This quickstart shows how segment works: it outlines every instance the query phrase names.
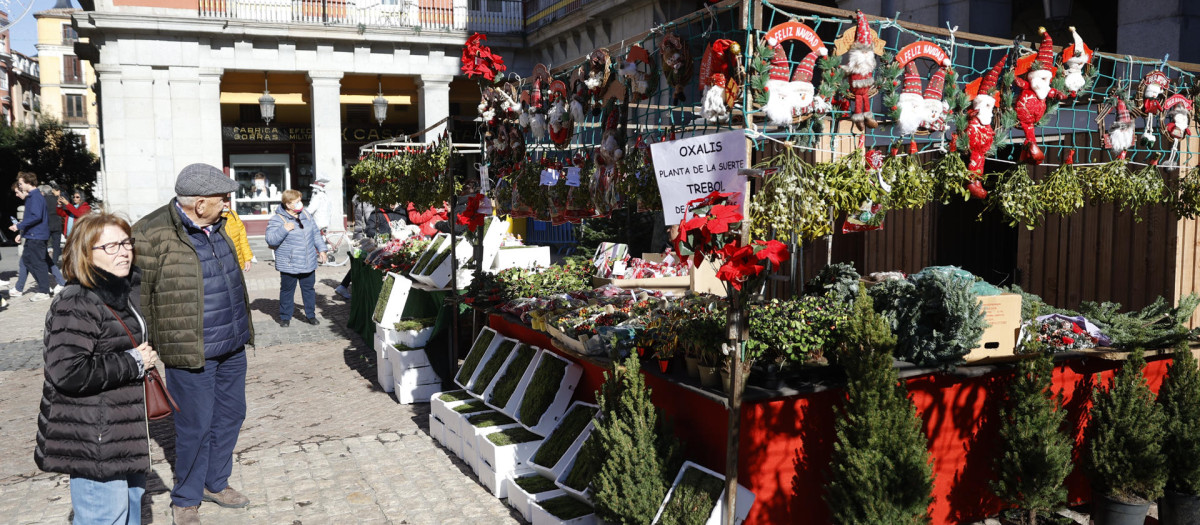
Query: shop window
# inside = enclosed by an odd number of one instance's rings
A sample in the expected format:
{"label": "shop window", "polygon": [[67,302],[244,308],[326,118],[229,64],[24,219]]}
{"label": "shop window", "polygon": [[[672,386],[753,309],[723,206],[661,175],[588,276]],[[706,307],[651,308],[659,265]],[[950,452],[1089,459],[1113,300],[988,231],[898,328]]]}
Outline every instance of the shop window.
{"label": "shop window", "polygon": [[267,154],[265,155],[230,155],[230,164],[239,187],[234,199],[234,207],[241,218],[268,218],[280,203],[282,192],[291,187],[289,183],[289,155]]}
{"label": "shop window", "polygon": [[83,79],[81,63],[77,56],[63,56],[63,84],[83,84]]}
{"label": "shop window", "polygon": [[85,104],[83,95],[64,95],[64,122],[86,122]]}

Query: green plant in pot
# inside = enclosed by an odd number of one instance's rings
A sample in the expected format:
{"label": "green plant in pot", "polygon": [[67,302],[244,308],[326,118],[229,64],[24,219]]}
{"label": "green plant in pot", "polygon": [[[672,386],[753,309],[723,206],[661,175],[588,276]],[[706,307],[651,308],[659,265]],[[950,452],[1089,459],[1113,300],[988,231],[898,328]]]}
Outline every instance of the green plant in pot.
{"label": "green plant in pot", "polygon": [[1053,363],[1048,353],[1040,353],[1037,357],[1019,362],[1015,376],[1008,385],[1007,399],[1001,411],[999,435],[1000,453],[995,458],[996,479],[991,484],[993,492],[1006,503],[1017,508],[1015,521],[1024,525],[1037,525],[1039,515],[1046,515],[1065,504],[1067,496],[1064,480],[1073,468],[1072,459],[1073,440],[1061,429],[1065,414],[1062,408],[1062,397],[1053,393],[1051,386]]}
{"label": "green plant in pot", "polygon": [[1092,516],[1097,525],[1142,524],[1151,502],[1162,495],[1167,475],[1166,459],[1161,446],[1164,435],[1164,415],[1143,375],[1145,364],[1141,348],[1135,349],[1107,386],[1098,381],[1093,394],[1093,405],[1087,430],[1087,464],[1093,493]]}
{"label": "green plant in pot", "polygon": [[1187,344],[1183,342],[1176,346],[1173,363],[1169,366],[1158,395],[1157,401],[1165,415],[1165,436],[1162,445],[1164,454],[1167,459],[1167,479],[1164,495],[1158,502],[1159,522],[1166,525],[1200,524],[1200,372],[1197,361]]}

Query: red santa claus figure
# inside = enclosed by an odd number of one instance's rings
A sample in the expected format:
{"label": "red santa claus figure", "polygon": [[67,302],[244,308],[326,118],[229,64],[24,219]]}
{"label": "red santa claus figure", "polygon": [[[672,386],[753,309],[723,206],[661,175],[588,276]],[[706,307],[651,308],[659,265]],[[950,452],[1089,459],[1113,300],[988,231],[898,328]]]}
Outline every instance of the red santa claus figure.
{"label": "red santa claus figure", "polygon": [[763,110],[770,124],[778,126],[786,126],[791,124],[793,114],[795,93],[789,81],[790,67],[786,53],[778,41],[771,39],[767,44],[773,47],[774,52],[770,63],[771,67],[768,79],[765,86],[768,94],[768,100]]}
{"label": "red santa claus figure", "polygon": [[1154,116],[1162,111],[1164,101],[1166,97],[1166,91],[1169,87],[1170,83],[1169,79],[1163,71],[1155,70],[1146,75],[1141,84],[1142,100],[1141,110],[1146,117],[1145,131],[1140,138],[1148,144],[1153,144],[1157,138],[1150,132],[1154,127]]}
{"label": "red santa claus figure", "polygon": [[995,133],[992,122],[996,103],[996,88],[1002,69],[1008,58],[1007,55],[998,61],[983,78],[973,99],[971,107],[968,111],[969,123],[966,131],[969,145],[969,170],[972,174],[972,179],[967,186],[972,196],[981,199],[986,198],[987,194],[981,183],[986,156],[993,144]]}
{"label": "red santa claus figure", "polygon": [[727,121],[729,117],[729,110],[732,106],[742,74],[739,59],[741,48],[738,43],[727,39],[717,39],[706,51],[701,64],[702,116],[710,123]]}
{"label": "red santa claus figure", "polygon": [[1044,28],[1039,28],[1039,32],[1043,37],[1036,59],[1024,78],[1017,78],[1016,85],[1022,89],[1015,103],[1015,110],[1018,121],[1025,135],[1025,148],[1022,153],[1022,160],[1034,164],[1040,164],[1044,159],[1044,154],[1037,142],[1035,127],[1047,111],[1047,99],[1057,99],[1062,100],[1075,95],[1075,93],[1064,94],[1052,88],[1050,84],[1055,72],[1053,65],[1054,56],[1052,39]]}
{"label": "red santa claus figure", "polygon": [[1123,99],[1119,97],[1116,106],[1116,115],[1113,127],[1108,133],[1107,138],[1107,145],[1112,152],[1117,155],[1119,159],[1126,159],[1127,151],[1133,144],[1134,136],[1134,124],[1129,111]]}
{"label": "red santa claus figure", "polygon": [[949,106],[943,99],[943,92],[945,80],[945,69],[939,68],[937,72],[931,77],[923,94],[926,113],[926,119],[923,127],[932,132],[946,131],[946,116],[949,111]]}
{"label": "red santa claus figure", "polygon": [[915,63],[910,61],[906,65],[904,84],[898,98],[897,107],[899,113],[896,123],[896,129],[899,135],[904,136],[914,134],[926,120],[927,112],[922,93],[921,79]]}
{"label": "red santa claus figure", "polygon": [[874,120],[870,102],[870,91],[874,84],[873,74],[877,64],[873,41],[873,37],[863,13],[860,9],[857,13],[857,24],[855,42],[847,52],[847,63],[841,66],[849,76],[850,90],[854,97],[854,104],[851,119],[860,130],[877,127],[878,123]]}
{"label": "red santa claus figure", "polygon": [[1163,128],[1165,135],[1176,141],[1183,139],[1191,133],[1190,126],[1190,120],[1193,108],[1192,102],[1182,95],[1176,94],[1168,98],[1162,105],[1163,119],[1164,123]]}

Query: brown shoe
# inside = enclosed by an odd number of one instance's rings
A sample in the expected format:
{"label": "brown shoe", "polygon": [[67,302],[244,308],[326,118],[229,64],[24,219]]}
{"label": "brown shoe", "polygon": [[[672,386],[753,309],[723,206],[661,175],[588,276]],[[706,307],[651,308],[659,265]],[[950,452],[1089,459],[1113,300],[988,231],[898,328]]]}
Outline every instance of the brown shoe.
{"label": "brown shoe", "polygon": [[198,514],[198,510],[199,506],[179,507],[172,505],[172,521],[174,525],[200,525],[200,520]]}
{"label": "brown shoe", "polygon": [[213,502],[222,507],[229,508],[242,508],[248,506],[250,500],[238,491],[228,486],[218,493],[214,493],[204,488],[202,499],[205,501]]}

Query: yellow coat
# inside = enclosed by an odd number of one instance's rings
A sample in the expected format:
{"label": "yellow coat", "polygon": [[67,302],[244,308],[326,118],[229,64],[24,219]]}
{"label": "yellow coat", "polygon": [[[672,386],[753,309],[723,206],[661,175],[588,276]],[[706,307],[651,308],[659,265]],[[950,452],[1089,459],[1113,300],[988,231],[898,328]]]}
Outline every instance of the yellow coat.
{"label": "yellow coat", "polygon": [[238,260],[240,266],[244,267],[247,261],[252,259],[253,253],[249,245],[246,230],[244,224],[238,215],[231,210],[223,211],[221,215],[227,219],[225,229],[232,241],[233,241]]}

